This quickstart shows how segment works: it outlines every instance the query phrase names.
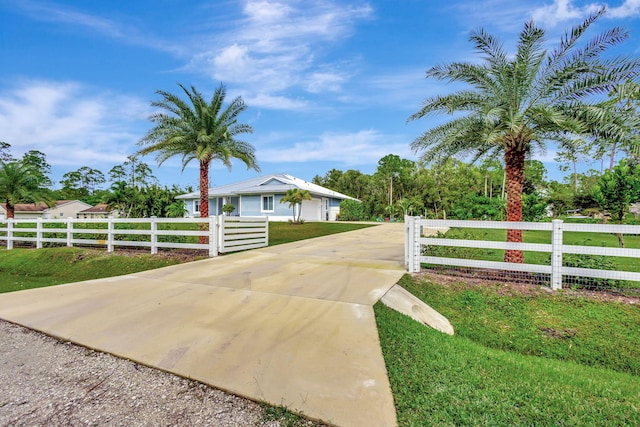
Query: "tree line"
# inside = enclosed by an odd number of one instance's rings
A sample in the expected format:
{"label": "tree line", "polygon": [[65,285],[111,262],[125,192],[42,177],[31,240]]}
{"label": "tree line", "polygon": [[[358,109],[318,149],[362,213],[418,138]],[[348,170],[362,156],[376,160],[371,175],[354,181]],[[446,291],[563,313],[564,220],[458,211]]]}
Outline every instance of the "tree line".
{"label": "tree line", "polygon": [[[0,193],[7,208],[9,218],[13,217],[14,206],[20,203],[35,203],[42,202],[50,204],[57,200],[79,200],[92,205],[103,203],[107,205],[108,209],[117,211],[120,216],[128,218],[157,216],[158,217],[182,217],[186,211],[184,201],[174,199],[178,195],[193,191],[190,187],[185,189],[175,185],[170,187],[160,186],[149,165],[141,160],[137,155],[131,155],[122,164],[113,166],[106,175],[102,171],[86,166],[65,173],[59,183],[60,188],[53,189],[54,184],[50,178],[51,167],[46,158],[46,154],[37,150],[30,150],[17,160],[10,152],[11,145],[5,142],[0,142]],[[106,183],[111,183],[108,189],[101,188]]]}
{"label": "tree line", "polygon": [[[379,220],[414,215],[433,219],[488,220],[506,220],[506,172],[503,164],[497,159],[488,159],[476,164],[450,159],[438,165],[430,165],[420,161],[415,162],[390,153],[380,159],[375,172],[369,175],[353,169],[343,171],[335,168],[313,178],[313,182],[360,200],[362,205],[354,211],[341,209],[340,218],[346,220]],[[526,160],[523,174],[522,215],[524,221],[536,221],[565,216],[569,213],[580,212],[588,216],[602,215],[606,211],[615,220],[622,223],[629,215],[629,206],[640,201],[640,159],[632,157],[621,161],[613,167],[602,172],[592,169],[582,173],[567,174],[562,181],[548,180],[545,165],[537,160]]]}

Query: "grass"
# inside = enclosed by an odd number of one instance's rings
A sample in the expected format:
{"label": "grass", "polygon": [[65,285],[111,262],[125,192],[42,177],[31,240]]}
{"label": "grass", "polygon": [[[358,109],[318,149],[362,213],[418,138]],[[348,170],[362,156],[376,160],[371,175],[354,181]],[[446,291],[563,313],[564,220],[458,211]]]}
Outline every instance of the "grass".
{"label": "grass", "polygon": [[381,342],[401,426],[441,425],[564,425],[568,426],[599,425],[640,425],[640,337],[640,309],[636,306],[595,300],[558,293],[549,294],[542,292],[522,293],[500,286],[482,287],[461,283],[444,285],[405,276],[401,284],[450,319],[456,330],[456,336],[448,336],[430,329],[378,303],[375,308]]}
{"label": "grass", "polygon": [[361,223],[327,222],[309,222],[299,225],[294,225],[284,222],[269,222],[269,246],[292,242],[301,240],[355,230],[370,227],[376,225]]}
{"label": "grass", "polygon": [[109,254],[102,250],[79,248],[58,247],[58,248],[0,250],[0,293],[80,281],[121,275],[178,264],[184,261],[177,258],[158,256],[147,254],[124,255],[117,252]]}

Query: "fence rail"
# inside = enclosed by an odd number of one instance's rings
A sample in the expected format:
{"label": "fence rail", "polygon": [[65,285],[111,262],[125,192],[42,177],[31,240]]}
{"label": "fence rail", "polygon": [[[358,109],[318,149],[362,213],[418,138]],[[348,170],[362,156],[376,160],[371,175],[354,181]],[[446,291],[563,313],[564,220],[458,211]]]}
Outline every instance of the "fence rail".
{"label": "fence rail", "polygon": [[[268,246],[268,217],[227,217],[222,215],[205,218],[155,218],[133,219],[116,218],[92,219],[6,219],[0,220],[0,242],[4,241],[8,250],[13,249],[15,242],[35,243],[36,248],[41,248],[46,244],[63,244],[70,247],[76,245],[89,245],[106,246],[108,252],[112,252],[117,246],[149,248],[152,254],[156,254],[159,248],[207,250],[210,257],[216,256],[220,253],[226,253]],[[200,237],[206,237],[207,243],[199,243]],[[196,223],[199,229],[193,229]]]}
{"label": "fence rail", "polygon": [[[563,266],[563,254],[579,254],[618,257],[640,258],[640,249],[573,245],[563,245],[563,232],[580,232],[640,235],[640,226],[632,225],[612,225],[565,223],[561,220],[554,220],[549,223],[480,221],[431,220],[406,216],[405,221],[405,263],[408,271],[412,273],[421,271],[421,263],[468,268],[550,274],[550,285],[553,290],[562,288],[563,276],[572,276],[640,282],[639,272]],[[551,253],[549,265],[539,264],[521,264],[463,258],[432,256],[424,253],[427,246],[438,246],[485,249],[516,250]],[[444,231],[451,228],[500,229],[539,230],[551,232],[551,243],[515,243],[511,242],[444,238],[440,237],[428,237],[437,231]]]}

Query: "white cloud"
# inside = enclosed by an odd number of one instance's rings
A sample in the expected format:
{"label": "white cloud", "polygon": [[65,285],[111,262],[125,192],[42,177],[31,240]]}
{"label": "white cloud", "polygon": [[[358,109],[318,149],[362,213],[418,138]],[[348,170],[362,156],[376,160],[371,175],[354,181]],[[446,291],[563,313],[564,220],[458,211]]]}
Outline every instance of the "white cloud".
{"label": "white cloud", "polygon": [[[335,64],[325,58],[326,49],[353,33],[355,22],[369,18],[373,12],[369,5],[352,6],[327,0],[313,0],[302,2],[291,1],[247,0],[244,4],[241,18],[231,22],[232,28],[221,33],[217,31],[210,42],[205,44],[217,47],[197,53],[189,65],[190,70],[204,70],[215,79],[227,83],[243,85],[244,91],[256,97],[280,99],[275,108],[297,108],[301,101],[281,102],[288,96],[285,92],[295,88],[313,94],[329,91],[335,92],[340,90],[351,74],[344,64]],[[272,104],[266,103],[262,105],[269,108]]]}
{"label": "white cloud", "polygon": [[272,95],[264,93],[249,94],[241,95],[245,102],[252,107],[273,109],[276,110],[299,110],[306,109],[309,104],[305,101],[283,96]]}
{"label": "white cloud", "polygon": [[2,140],[10,144],[12,154],[17,157],[29,150],[38,150],[47,154],[47,161],[53,165],[71,165],[76,168],[82,165],[94,165],[104,162],[112,164],[122,162],[126,156],[136,150],[136,142],[142,136],[134,130],[136,120],[147,119],[148,109],[146,102],[133,98],[110,93],[92,94],[90,88],[71,82],[28,81],[17,84],[9,91],[0,91],[0,127],[3,131]]}
{"label": "white cloud", "polygon": [[182,47],[171,40],[163,40],[146,33],[132,24],[127,24],[103,17],[89,14],[65,5],[27,0],[22,0],[13,4],[17,10],[35,20],[66,25],[70,27],[80,28],[133,45],[149,47],[154,49],[178,54],[184,51]]}
{"label": "white cloud", "polygon": [[640,15],[640,0],[624,0],[619,6],[613,7],[605,3],[590,3],[580,6],[576,6],[573,0],[554,0],[553,3],[543,6],[534,10],[531,14],[532,19],[538,23],[550,26],[554,26],[566,21],[582,19],[600,9],[603,5],[607,5],[607,12],[606,17],[615,19],[631,17]]}
{"label": "white cloud", "polygon": [[352,133],[336,133],[326,132],[319,136],[317,140],[296,143],[290,147],[277,147],[264,149],[258,148],[257,153],[262,162],[286,162],[290,163],[316,161],[329,161],[349,166],[370,164],[374,164],[381,158],[390,153],[394,153],[406,158],[413,157],[409,149],[409,145],[403,137],[394,135],[386,135],[374,130],[363,130]]}
{"label": "white cloud", "polygon": [[640,14],[640,0],[625,0],[620,6],[616,7],[610,7],[608,10],[607,16],[611,18],[623,18],[639,16]]}

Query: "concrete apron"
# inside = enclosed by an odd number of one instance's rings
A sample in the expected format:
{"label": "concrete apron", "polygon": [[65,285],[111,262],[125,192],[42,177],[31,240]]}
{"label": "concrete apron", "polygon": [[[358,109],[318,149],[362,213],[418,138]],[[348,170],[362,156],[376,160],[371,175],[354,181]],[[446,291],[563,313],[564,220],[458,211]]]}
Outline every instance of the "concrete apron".
{"label": "concrete apron", "polygon": [[0,295],[0,318],[29,327],[53,336],[203,382],[241,396],[286,407],[294,411],[341,426],[390,426],[396,424],[395,410],[372,307],[403,275],[403,225],[385,224],[376,227],[123,276],[9,293]]}

